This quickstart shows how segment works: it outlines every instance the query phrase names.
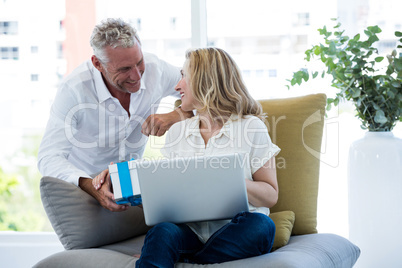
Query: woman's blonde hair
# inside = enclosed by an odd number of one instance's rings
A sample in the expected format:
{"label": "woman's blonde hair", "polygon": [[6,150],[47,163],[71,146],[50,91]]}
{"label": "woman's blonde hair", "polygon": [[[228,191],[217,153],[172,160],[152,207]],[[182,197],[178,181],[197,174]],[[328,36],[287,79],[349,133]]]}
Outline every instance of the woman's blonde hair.
{"label": "woman's blonde hair", "polygon": [[242,78],[240,70],[228,53],[221,49],[217,48],[201,48],[203,49],[189,50],[186,54],[186,63],[185,67],[190,79],[190,88],[196,101],[199,103],[200,108],[197,108],[198,112],[208,114],[212,120],[223,122],[233,114],[239,115],[241,117],[245,115],[253,115],[258,117],[263,121],[265,117],[261,105],[255,100],[251,96],[248,91]]}

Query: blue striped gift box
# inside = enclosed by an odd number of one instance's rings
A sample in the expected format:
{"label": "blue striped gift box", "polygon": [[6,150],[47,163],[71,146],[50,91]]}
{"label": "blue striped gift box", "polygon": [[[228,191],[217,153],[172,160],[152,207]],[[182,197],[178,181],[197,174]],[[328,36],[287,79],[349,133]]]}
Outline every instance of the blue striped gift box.
{"label": "blue striped gift box", "polygon": [[136,164],[134,160],[117,163],[109,166],[109,170],[111,178],[115,200],[116,204],[125,204],[129,203],[133,206],[136,206],[142,204],[140,189],[138,180],[138,176],[136,168]]}

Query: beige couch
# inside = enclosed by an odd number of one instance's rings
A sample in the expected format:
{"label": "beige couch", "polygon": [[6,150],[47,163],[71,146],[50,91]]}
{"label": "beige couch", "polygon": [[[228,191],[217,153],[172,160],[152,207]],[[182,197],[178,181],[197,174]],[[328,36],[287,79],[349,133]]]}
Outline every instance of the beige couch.
{"label": "beige couch", "polygon": [[[274,100],[262,100],[261,104],[268,115],[267,126],[272,139],[282,150],[277,157],[277,167],[280,192],[278,202],[271,210],[271,216],[277,227],[273,252],[261,256],[219,264],[205,265],[205,267],[314,267],[352,267],[360,255],[360,250],[346,239],[333,234],[317,234],[317,203],[321,146],[326,99],[324,93],[300,97]],[[102,208],[93,198],[78,188],[63,181],[49,177],[43,177],[40,185],[43,204],[54,229],[66,250],[51,256],[39,262],[35,267],[134,267],[136,260],[133,254],[140,253],[145,233],[150,228],[145,225],[142,210],[137,207],[132,207],[126,212],[114,213]],[[201,267],[202,265],[179,263],[175,267]]]}

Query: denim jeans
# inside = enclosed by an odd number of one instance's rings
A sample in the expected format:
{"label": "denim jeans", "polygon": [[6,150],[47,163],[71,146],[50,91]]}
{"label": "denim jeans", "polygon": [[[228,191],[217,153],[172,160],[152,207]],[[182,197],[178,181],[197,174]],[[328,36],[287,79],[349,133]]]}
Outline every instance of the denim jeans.
{"label": "denim jeans", "polygon": [[267,253],[271,250],[273,244],[275,233],[275,226],[272,220],[266,214],[243,212],[238,214],[227,224],[213,234],[205,244],[200,241],[195,233],[185,224],[161,223],[155,226],[147,233],[142,250],[141,257],[136,263],[136,267],[164,267],[162,268],[174,267],[175,262],[185,262],[203,264],[219,263],[239,259],[261,255]]}

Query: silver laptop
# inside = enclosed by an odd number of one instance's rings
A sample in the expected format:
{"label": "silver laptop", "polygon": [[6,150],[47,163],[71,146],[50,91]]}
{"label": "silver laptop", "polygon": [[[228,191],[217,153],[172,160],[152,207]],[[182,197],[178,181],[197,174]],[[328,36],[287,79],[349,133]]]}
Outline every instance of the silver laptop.
{"label": "silver laptop", "polygon": [[[230,155],[183,158],[163,159],[148,161],[134,161],[135,165],[130,167],[135,169],[138,178],[142,200],[146,224],[150,226],[163,222],[181,223],[210,220],[230,219],[240,212],[249,210],[243,167],[243,160],[238,153]],[[130,173],[134,173],[131,168]]]}

